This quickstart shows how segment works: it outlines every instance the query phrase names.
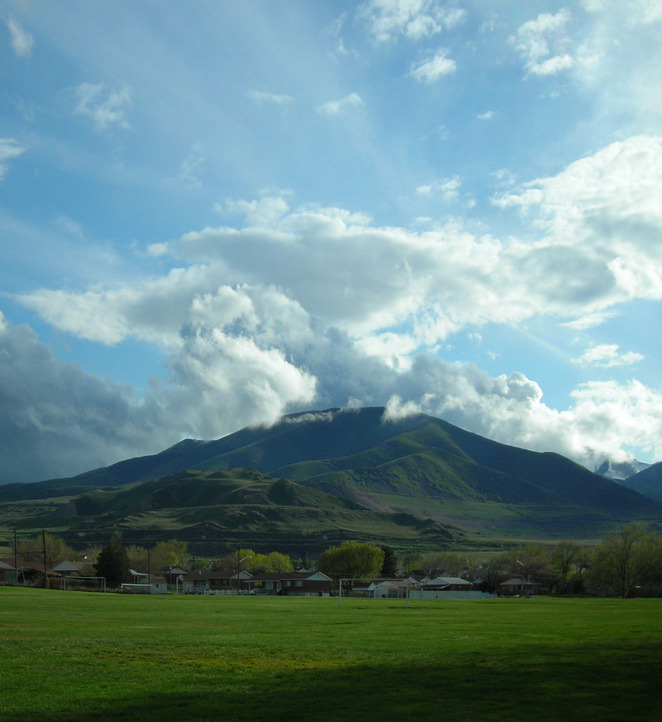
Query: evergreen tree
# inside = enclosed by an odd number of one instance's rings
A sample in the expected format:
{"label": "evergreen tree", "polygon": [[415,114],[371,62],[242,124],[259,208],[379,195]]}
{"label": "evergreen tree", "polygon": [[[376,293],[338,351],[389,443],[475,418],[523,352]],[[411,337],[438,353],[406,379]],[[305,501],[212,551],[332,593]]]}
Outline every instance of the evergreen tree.
{"label": "evergreen tree", "polygon": [[130,577],[129,570],[130,565],[128,553],[118,537],[114,537],[106,546],[104,546],[98,556],[95,566],[95,575],[106,578],[106,584],[111,588],[120,586],[122,582],[129,581]]}
{"label": "evergreen tree", "polygon": [[389,546],[384,544],[380,546],[384,553],[384,558],[381,569],[380,574],[381,577],[395,577],[397,572],[398,564],[398,559],[393,549]]}

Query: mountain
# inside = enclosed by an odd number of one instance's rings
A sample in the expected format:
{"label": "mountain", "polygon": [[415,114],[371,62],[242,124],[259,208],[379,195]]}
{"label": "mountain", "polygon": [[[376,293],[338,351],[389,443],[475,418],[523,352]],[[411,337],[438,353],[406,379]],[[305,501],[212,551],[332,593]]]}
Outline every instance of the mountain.
{"label": "mountain", "polygon": [[[557,454],[532,452],[498,443],[421,413],[389,422],[382,407],[354,410],[335,409],[288,415],[269,427],[250,427],[213,442],[186,440],[158,454],[127,460],[68,479],[0,487],[0,501],[15,503],[22,499],[31,509],[48,508],[53,519],[68,517],[67,526],[81,535],[94,524],[142,530],[165,528],[190,531],[198,524],[206,525],[205,535],[238,536],[249,519],[262,520],[263,533],[257,520],[245,532],[287,542],[287,518],[292,519],[293,534],[352,535],[387,540],[394,534],[404,545],[416,537],[447,544],[462,538],[482,541],[509,538],[596,538],[612,527],[634,520],[661,520],[662,506],[634,491],[594,473]],[[282,503],[276,496],[286,493],[298,500],[295,505]],[[31,525],[41,523],[32,515]]]}
{"label": "mountain", "polygon": [[615,462],[609,459],[605,459],[604,461],[596,466],[595,472],[600,475],[604,476],[615,481],[622,481],[648,468],[649,464],[634,459],[630,459],[622,462]]}
{"label": "mountain", "polygon": [[662,502],[662,462],[658,462],[631,476],[621,482],[626,487],[632,489],[657,502]]}

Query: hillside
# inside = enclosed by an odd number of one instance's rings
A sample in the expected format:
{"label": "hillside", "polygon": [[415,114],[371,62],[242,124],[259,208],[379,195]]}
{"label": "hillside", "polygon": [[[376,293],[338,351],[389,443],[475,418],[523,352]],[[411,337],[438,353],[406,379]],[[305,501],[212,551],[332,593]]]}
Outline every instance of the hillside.
{"label": "hillside", "polygon": [[491,441],[433,417],[417,414],[395,422],[384,421],[384,408],[332,410],[286,416],[273,426],[247,428],[216,441],[184,441],[159,454],[127,460],[71,478],[0,488],[0,501],[46,511],[57,521],[67,517],[66,527],[79,536],[95,522],[97,528],[117,527],[139,531],[163,528],[224,538],[245,534],[286,541],[300,533],[319,537],[388,539],[394,534],[404,542],[429,533],[439,543],[458,542],[460,529],[477,543],[506,538],[596,538],[612,527],[634,520],[662,520],[662,506],[634,491],[590,471],[557,454],[532,452]]}
{"label": "hillside", "polygon": [[623,485],[640,493],[657,502],[662,502],[662,461],[650,466],[620,482]]}
{"label": "hillside", "polygon": [[274,479],[253,469],[239,469],[220,472],[185,471],[156,480],[103,490],[94,490],[73,498],[54,497],[48,500],[0,504],[0,526],[7,521],[6,513],[13,514],[13,524],[23,529],[45,526],[55,530],[74,546],[97,544],[112,533],[120,532],[126,543],[143,544],[165,536],[187,541],[193,553],[218,556],[239,546],[249,546],[257,551],[266,552],[276,549],[298,557],[310,553],[318,554],[326,547],[350,539],[378,542],[387,540],[398,548],[446,548],[463,539],[462,532],[435,521],[404,513],[393,514],[367,509],[353,502],[337,498],[285,479]]}

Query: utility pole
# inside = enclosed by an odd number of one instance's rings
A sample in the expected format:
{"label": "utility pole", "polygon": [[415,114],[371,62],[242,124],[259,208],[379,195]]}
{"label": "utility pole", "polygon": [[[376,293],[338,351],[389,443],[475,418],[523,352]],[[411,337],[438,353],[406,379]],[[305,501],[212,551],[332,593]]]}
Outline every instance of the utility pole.
{"label": "utility pole", "polygon": [[46,538],[46,534],[45,529],[42,529],[43,547],[43,554],[44,576],[44,587],[46,590],[49,586],[47,572],[47,555]]}
{"label": "utility pole", "polygon": [[15,585],[19,586],[18,585],[18,570],[17,539],[17,532],[15,528],[14,533],[14,559],[15,581]]}

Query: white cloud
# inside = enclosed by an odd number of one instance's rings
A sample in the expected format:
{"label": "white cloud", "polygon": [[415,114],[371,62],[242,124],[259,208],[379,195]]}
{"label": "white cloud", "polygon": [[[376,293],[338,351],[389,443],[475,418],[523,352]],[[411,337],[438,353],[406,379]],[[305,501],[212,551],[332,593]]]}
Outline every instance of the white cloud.
{"label": "white cloud", "polygon": [[593,469],[597,458],[625,456],[628,450],[639,448],[659,458],[662,454],[662,394],[636,381],[620,384],[616,382],[593,382],[581,385],[572,392],[573,404],[568,410],[558,411],[543,404],[540,386],[520,373],[492,378],[472,365],[449,364],[427,355],[419,355],[415,360],[410,372],[400,376],[397,382],[398,394],[391,402],[395,412],[424,412],[442,417],[450,422],[495,440],[537,451],[556,451]]}
{"label": "white cloud", "polygon": [[[662,230],[662,136],[635,136],[624,141],[611,144],[593,155],[572,163],[558,175],[526,184],[519,193],[515,192],[494,201],[502,207],[522,206],[538,212],[538,224],[547,235],[544,240],[522,252],[527,264],[536,263],[539,273],[531,272],[528,281],[535,285],[537,275],[543,294],[554,300],[560,295],[565,296],[570,311],[574,297],[577,315],[588,316],[605,310],[617,303],[635,298],[662,299],[662,244],[658,243]],[[565,264],[566,279],[561,275]]]}
{"label": "white cloud", "polygon": [[461,185],[461,181],[458,176],[451,178],[442,180],[431,184],[418,186],[416,189],[416,194],[431,198],[434,195],[440,195],[445,202],[450,203],[455,201],[459,198]]}
{"label": "white cloud", "polygon": [[318,106],[317,109],[318,113],[325,115],[334,116],[342,114],[350,109],[360,107],[364,105],[362,98],[356,93],[354,92],[339,100],[326,102]]}
{"label": "white cloud", "polygon": [[28,32],[14,19],[10,18],[7,23],[11,36],[11,44],[14,51],[19,57],[31,57],[34,41],[33,36]]}
{"label": "white cloud", "polygon": [[266,91],[252,90],[247,93],[249,98],[261,104],[264,103],[269,103],[277,105],[287,105],[293,103],[293,96],[282,94],[278,94]]}
{"label": "white cloud", "polygon": [[602,114],[610,114],[617,118],[621,128],[625,118],[637,118],[639,127],[659,128],[662,104],[662,90],[657,69],[662,62],[662,44],[659,39],[662,26],[662,5],[656,0],[607,0],[603,2],[583,3],[588,15],[588,33],[584,33],[574,53],[577,61],[573,72],[582,89],[594,94]]}
{"label": "white cloud", "polygon": [[[24,296],[22,301],[62,328],[105,343],[117,343],[135,326],[145,335],[162,333],[161,321],[175,331],[186,321],[188,305],[196,295],[216,292],[221,278],[224,286],[272,286],[318,321],[346,332],[367,348],[397,348],[391,334],[401,335],[402,358],[419,346],[431,347],[463,327],[497,323],[518,323],[537,315],[556,315],[569,324],[575,319],[602,319],[618,304],[634,298],[662,298],[662,247],[657,241],[662,233],[662,138],[638,137],[608,147],[567,167],[556,176],[542,179],[510,194],[504,206],[521,204],[528,207],[541,238],[536,241],[478,236],[455,222],[426,231],[376,226],[363,216],[332,208],[290,208],[281,196],[264,196],[258,200],[225,202],[223,212],[245,214],[247,227],[222,226],[189,232],[176,242],[157,245],[160,255],[167,251],[191,267],[175,270],[162,279],[125,288],[90,289],[80,294],[45,290]],[[435,186],[420,187],[419,193],[437,192],[451,200],[457,196],[459,180],[448,179]],[[135,315],[145,303],[154,314],[151,330],[136,323]]]}
{"label": "white cloud", "polygon": [[126,84],[120,90],[108,88],[104,83],[86,83],[81,84],[76,90],[77,103],[74,112],[89,118],[93,121],[97,129],[104,130],[114,124],[126,129],[131,128],[126,111],[132,106],[133,93]]}
{"label": "white cloud", "polygon": [[400,396],[394,395],[389,398],[386,404],[383,416],[383,422],[396,422],[409,417],[422,413],[421,406],[417,403],[411,400],[403,402]]}
{"label": "white cloud", "polygon": [[359,15],[365,18],[369,32],[376,42],[381,43],[390,41],[402,36],[412,41],[418,41],[435,35],[446,29],[452,29],[465,19],[467,13],[463,9],[446,5],[438,0],[371,0],[362,5],[359,10]]}
{"label": "white cloud", "polygon": [[581,357],[572,360],[580,366],[596,366],[606,368],[631,365],[644,359],[643,355],[633,352],[628,352],[624,354],[619,354],[619,346],[616,344],[600,344],[587,349]]}
{"label": "white cloud", "polygon": [[491,120],[495,115],[495,111],[491,110],[476,115],[477,118],[481,120]]}
{"label": "white cloud", "polygon": [[527,188],[525,187],[515,193],[507,193],[494,196],[490,201],[495,205],[501,208],[505,208],[518,207],[524,210],[531,206],[539,205],[543,200],[543,192],[538,188]]}
{"label": "white cloud", "polygon": [[290,210],[283,193],[276,195],[265,194],[261,198],[250,201],[238,200],[227,200],[222,204],[217,204],[214,209],[223,215],[236,215],[244,217],[251,226],[263,227],[267,228],[275,226]]}
{"label": "white cloud", "polygon": [[453,74],[456,70],[456,64],[454,60],[447,57],[449,52],[445,49],[440,49],[432,59],[416,64],[412,65],[409,75],[419,82],[430,83],[436,82],[442,77],[446,75]]}
{"label": "white cloud", "polygon": [[[218,210],[245,218],[245,223],[191,231],[175,241],[156,245],[153,252],[174,257],[182,265],[163,276],[109,287],[97,285],[78,292],[42,289],[17,299],[56,327],[96,343],[117,344],[134,337],[163,348],[170,376],[166,385],[146,400],[174,417],[190,436],[215,437],[249,423],[257,423],[292,408],[343,405],[350,397],[371,405],[390,402],[393,414],[416,407],[492,438],[538,450],[555,450],[582,461],[596,450],[602,452],[633,446],[659,451],[660,440],[641,427],[660,431],[658,392],[638,385],[582,386],[574,391],[572,408],[561,412],[545,405],[539,384],[519,372],[493,378],[471,365],[446,363],[426,353],[463,328],[474,334],[485,324],[517,324],[529,318],[553,315],[579,331],[609,318],[618,304],[633,298],[659,298],[662,274],[662,137],[638,136],[611,145],[568,166],[558,174],[513,188],[504,207],[526,206],[534,225],[527,223],[522,237],[497,238],[472,232],[456,221],[427,231],[375,225],[369,218],[343,209],[305,206],[292,209],[280,193],[251,200],[226,201]],[[608,365],[635,363],[639,355],[603,345],[582,356],[582,363]],[[429,192],[457,192],[459,181],[451,178],[430,186]],[[599,405],[606,404],[607,416],[601,419]]]}
{"label": "white cloud", "polygon": [[534,64],[530,69],[531,74],[539,76],[556,75],[560,72],[572,68],[573,64],[573,60],[571,56],[567,54],[563,54],[565,55],[549,58],[539,63]]}
{"label": "white cloud", "polygon": [[528,74],[540,76],[555,75],[562,71],[570,69],[573,65],[573,59],[565,50],[571,42],[566,28],[571,20],[571,14],[564,9],[555,14],[545,13],[541,14],[534,20],[528,21],[519,27],[515,41],[516,48],[525,62],[525,67]]}
{"label": "white cloud", "polygon": [[204,167],[207,160],[205,146],[200,142],[196,142],[193,147],[190,153],[181,164],[178,176],[178,179],[185,184],[197,187],[201,187],[202,184],[199,177],[200,172]]}
{"label": "white cloud", "polygon": [[560,325],[579,331],[587,330],[604,324],[608,319],[613,318],[616,314],[616,312],[609,312],[594,313],[566,322]]}
{"label": "white cloud", "polygon": [[20,145],[14,138],[0,138],[0,181],[2,181],[7,171],[9,161],[20,156],[25,152],[25,148]]}

